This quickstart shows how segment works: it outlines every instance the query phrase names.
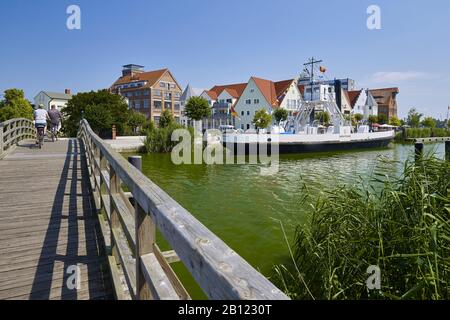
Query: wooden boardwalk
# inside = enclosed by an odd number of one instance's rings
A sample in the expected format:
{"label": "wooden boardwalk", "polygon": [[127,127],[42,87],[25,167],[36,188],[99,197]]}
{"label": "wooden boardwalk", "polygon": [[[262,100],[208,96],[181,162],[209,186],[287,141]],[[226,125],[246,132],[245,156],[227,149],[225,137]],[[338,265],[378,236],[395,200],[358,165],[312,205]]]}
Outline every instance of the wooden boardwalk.
{"label": "wooden boardwalk", "polygon": [[[38,149],[29,141],[22,141],[13,152],[0,162],[0,299],[113,299],[103,241],[92,202],[85,155],[81,149],[79,139],[45,143],[42,149]],[[79,271],[78,288],[73,288],[75,281],[75,270]]]}

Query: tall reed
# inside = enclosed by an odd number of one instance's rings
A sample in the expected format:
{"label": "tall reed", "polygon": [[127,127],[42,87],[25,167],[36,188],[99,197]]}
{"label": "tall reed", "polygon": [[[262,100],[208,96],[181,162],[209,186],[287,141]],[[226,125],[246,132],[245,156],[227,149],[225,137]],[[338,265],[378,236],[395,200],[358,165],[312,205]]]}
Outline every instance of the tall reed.
{"label": "tall reed", "polygon": [[[363,188],[356,186],[341,186],[329,192],[324,192],[315,199],[306,198],[301,205],[309,205],[310,211],[307,222],[297,228],[293,246],[292,265],[280,265],[275,268],[276,274],[275,280],[293,299],[450,299],[450,163],[433,158],[427,158],[418,163],[406,162],[402,176],[396,178],[374,175],[373,180],[378,187]],[[381,270],[381,290],[368,290],[366,282],[369,276],[366,272],[370,265],[378,265]]]}

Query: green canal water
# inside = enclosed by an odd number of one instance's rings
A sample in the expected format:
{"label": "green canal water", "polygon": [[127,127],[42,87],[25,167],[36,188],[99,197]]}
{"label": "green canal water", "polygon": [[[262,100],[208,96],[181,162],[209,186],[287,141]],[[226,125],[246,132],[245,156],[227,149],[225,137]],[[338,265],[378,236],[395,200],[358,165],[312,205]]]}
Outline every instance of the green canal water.
{"label": "green canal water", "polygon": [[[403,164],[408,158],[413,159],[414,145],[393,144],[390,148],[386,149],[327,154],[287,155],[280,155],[279,172],[271,176],[261,176],[259,165],[174,165],[171,161],[170,154],[155,154],[143,155],[143,172],[153,181],[196,217],[201,222],[254,267],[265,275],[270,277],[274,265],[289,261],[289,252],[285,237],[291,242],[296,226],[304,221],[307,208],[299,202],[306,193],[313,196],[342,184],[370,184],[374,172],[392,176],[400,174]],[[193,298],[205,298],[181,262],[177,263],[173,267]],[[444,157],[444,144],[427,144],[424,153],[433,153],[440,158]],[[379,157],[399,162],[380,166]],[[165,249],[169,248],[159,236],[158,242]]]}

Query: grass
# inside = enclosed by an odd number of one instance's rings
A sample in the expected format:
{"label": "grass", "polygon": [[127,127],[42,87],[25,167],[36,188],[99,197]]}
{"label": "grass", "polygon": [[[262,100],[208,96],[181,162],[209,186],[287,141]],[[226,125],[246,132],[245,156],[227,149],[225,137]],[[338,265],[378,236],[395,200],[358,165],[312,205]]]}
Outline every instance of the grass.
{"label": "grass", "polygon": [[[433,158],[426,158],[417,163],[407,162],[404,166],[403,176],[396,178],[373,175],[375,187],[341,186],[329,192],[324,192],[315,199],[304,198],[301,205],[309,205],[310,210],[307,223],[297,227],[295,240],[292,246],[291,263],[287,265],[280,265],[275,268],[275,283],[294,299],[450,299],[450,163]],[[372,265],[378,265],[381,270],[381,290],[367,290],[366,281],[369,276],[366,269]]]}

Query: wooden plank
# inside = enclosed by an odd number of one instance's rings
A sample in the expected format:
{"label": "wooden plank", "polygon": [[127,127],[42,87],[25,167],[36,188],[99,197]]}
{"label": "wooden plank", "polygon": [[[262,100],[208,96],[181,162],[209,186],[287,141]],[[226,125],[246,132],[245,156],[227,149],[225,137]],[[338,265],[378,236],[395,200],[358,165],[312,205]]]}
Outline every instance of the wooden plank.
{"label": "wooden plank", "polygon": [[131,300],[131,296],[127,290],[124,290],[120,275],[115,258],[112,256],[108,256],[109,265],[112,278],[112,281],[114,285],[114,289],[115,297],[118,300]]}
{"label": "wooden plank", "polygon": [[126,239],[122,231],[118,229],[113,228],[112,231],[113,238],[117,246],[119,262],[123,269],[125,278],[127,282],[129,288],[131,288],[130,294],[134,297],[136,290],[136,279],[135,266],[136,262],[132,255],[131,251],[127,244]]}
{"label": "wooden plank", "polygon": [[149,253],[141,256],[141,266],[144,277],[146,282],[149,287],[153,299],[164,300],[179,300],[180,298],[174,288],[173,288],[171,283],[164,271],[161,267],[154,253]]}

